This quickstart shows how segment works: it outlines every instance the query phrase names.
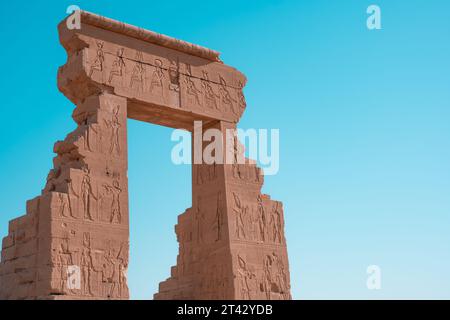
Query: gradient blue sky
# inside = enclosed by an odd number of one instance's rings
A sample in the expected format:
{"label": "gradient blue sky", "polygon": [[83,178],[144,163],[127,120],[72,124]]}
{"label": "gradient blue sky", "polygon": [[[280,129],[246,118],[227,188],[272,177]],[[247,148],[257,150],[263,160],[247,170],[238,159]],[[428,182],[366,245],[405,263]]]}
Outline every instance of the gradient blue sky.
{"label": "gradient blue sky", "polygon": [[[279,173],[266,179],[264,191],[284,203],[293,297],[297,299],[324,298],[450,298],[450,4],[449,0],[368,1],[362,0],[256,1],[59,1],[31,2],[22,1],[2,3],[0,13],[0,33],[3,45],[0,54],[2,63],[0,147],[0,237],[7,234],[7,221],[24,213],[26,200],[39,194],[52,163],[54,143],[76,127],[71,118],[73,106],[56,88],[56,69],[66,61],[65,52],[59,43],[56,27],[70,4],[77,4],[83,9],[222,51],[222,60],[247,74],[249,81],[245,90],[248,106],[240,124],[241,128],[280,128],[281,160]],[[131,234],[131,255],[129,283],[133,299],[151,298],[159,282],[168,277],[177,253],[174,225],[178,215],[191,205],[190,167],[171,164],[171,129],[129,120],[129,175]],[[382,31],[369,31],[366,27],[366,8],[374,2],[382,9]],[[380,265],[382,272],[382,290],[371,291],[366,288],[366,267],[373,264]]]}

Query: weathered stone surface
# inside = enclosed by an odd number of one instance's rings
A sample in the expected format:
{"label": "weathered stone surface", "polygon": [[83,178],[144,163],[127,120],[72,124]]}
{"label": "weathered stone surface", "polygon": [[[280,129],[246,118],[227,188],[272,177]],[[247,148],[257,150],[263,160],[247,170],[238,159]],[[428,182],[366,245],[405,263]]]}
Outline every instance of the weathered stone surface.
{"label": "weathered stone surface", "polygon": [[[234,129],[246,106],[242,90],[246,82],[245,76],[235,69],[222,63],[217,52],[82,11],[81,29],[68,30],[64,20],[59,26],[60,39],[68,54],[67,63],[58,71],[58,87],[76,106],[72,116],[78,127],[53,147],[56,156],[41,195],[27,202],[27,214],[9,222],[9,233],[2,241],[2,259],[0,263],[0,299],[128,299],[127,275],[129,242],[129,218],[127,168],[127,118],[193,131],[194,121],[201,120],[205,128],[214,128],[223,133],[228,129]],[[290,283],[282,204],[261,193],[263,173],[252,160],[239,164],[192,164],[192,206],[179,216],[175,230],[180,247],[176,265],[171,268],[169,278],[161,283],[154,299],[290,299]],[[233,152],[236,158],[242,149],[238,143]],[[230,143],[224,138],[223,145]]]}

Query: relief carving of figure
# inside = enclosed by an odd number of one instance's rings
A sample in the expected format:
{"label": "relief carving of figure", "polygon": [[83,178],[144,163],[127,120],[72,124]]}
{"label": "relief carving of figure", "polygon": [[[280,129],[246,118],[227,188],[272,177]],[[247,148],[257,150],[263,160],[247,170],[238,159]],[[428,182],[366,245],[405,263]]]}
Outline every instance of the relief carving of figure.
{"label": "relief carving of figure", "polygon": [[131,90],[132,88],[133,90],[136,85],[137,92],[143,92],[144,84],[145,73],[145,69],[143,63],[143,57],[142,52],[137,51],[136,54],[136,61],[131,74],[130,85]]}
{"label": "relief carving of figure", "polygon": [[121,77],[123,74],[123,70],[125,67],[125,62],[123,57],[124,49],[125,48],[119,48],[117,51],[115,60],[114,60],[109,76],[108,83],[111,83],[115,75]]}
{"label": "relief carving of figure", "polygon": [[177,62],[173,60],[170,60],[169,75],[170,81],[169,86],[169,90],[177,92],[179,92],[179,71]]}
{"label": "relief carving of figure", "polygon": [[274,253],[272,253],[275,269],[276,267],[275,280],[276,286],[278,290],[278,292],[282,295],[284,299],[290,299],[290,295],[287,277],[284,265],[281,259]]}
{"label": "relief carving of figure", "polygon": [[84,149],[88,151],[92,152],[91,143],[91,139],[92,131],[96,137],[98,133],[98,129],[97,129],[95,124],[90,124],[92,125],[86,125],[86,128],[83,134],[83,139]]}
{"label": "relief carving of figure", "polygon": [[62,239],[59,247],[58,256],[58,264],[60,268],[61,274],[60,272],[61,279],[60,286],[62,293],[66,293],[68,289],[67,283],[68,279],[67,266],[68,266],[73,264],[72,257],[72,253],[70,252],[69,245],[69,240],[67,236]]}
{"label": "relief carving of figure", "polygon": [[185,76],[186,92],[188,96],[191,96],[198,105],[201,106],[201,103],[199,95],[201,94],[201,90],[199,90],[196,86],[194,82],[191,78],[192,74],[190,65],[186,65],[188,75]]}
{"label": "relief carving of figure", "polygon": [[119,283],[119,278],[120,276],[118,270],[118,266],[116,261],[117,257],[116,257],[114,248],[110,248],[103,256],[102,277],[102,282],[107,285],[106,289],[108,298],[114,298],[116,289],[120,291],[118,287]]}
{"label": "relief carving of figure", "polygon": [[242,149],[239,140],[237,136],[234,136],[233,145],[233,162],[232,167],[234,179],[235,178],[243,179],[244,178],[244,174],[241,167],[239,163],[241,161]]}
{"label": "relief carving of figure", "polygon": [[255,276],[255,275],[246,264],[245,260],[238,255],[238,267],[237,271],[238,275],[238,280],[240,291],[240,297],[243,301],[244,300],[246,299],[251,300],[251,287],[250,282]]}
{"label": "relief carving of figure", "polygon": [[204,95],[205,105],[210,108],[213,108],[218,109],[218,106],[216,98],[220,98],[220,96],[215,93],[213,89],[209,80],[208,73],[204,70],[203,73],[202,85],[204,89]]}
{"label": "relief carving of figure", "polygon": [[116,223],[120,224],[121,222],[120,198],[120,195],[122,191],[120,187],[119,182],[116,180],[113,181],[113,186],[112,186],[105,184],[103,185],[106,190],[107,194],[113,195],[112,196],[110,223]]}
{"label": "relief carving of figure", "polygon": [[119,270],[118,289],[119,297],[124,297],[125,295],[125,291],[127,291],[127,265],[124,261],[120,260],[119,261]]}
{"label": "relief carving of figure", "polygon": [[270,220],[271,219],[270,223],[272,231],[272,240],[275,242],[282,243],[282,230],[281,214],[279,210],[279,204],[277,201],[273,207],[273,208]]}
{"label": "relief carving of figure", "polygon": [[161,96],[164,96],[164,90],[163,81],[165,77],[163,69],[163,62],[159,59],[155,59],[155,69],[152,75],[152,76],[149,90],[151,94],[155,88],[159,89],[161,93]]}
{"label": "relief carving of figure", "polygon": [[202,206],[202,200],[201,196],[197,196],[197,205],[195,211],[195,217],[197,228],[197,242],[199,243],[203,243],[203,225],[205,217]]}
{"label": "relief carving of figure", "polygon": [[267,225],[267,221],[266,214],[263,202],[262,203],[262,198],[259,194],[257,198],[258,210],[257,208],[258,215],[258,219],[259,233],[260,241],[264,242],[265,241],[265,237]]}
{"label": "relief carving of figure", "polygon": [[226,109],[225,111],[231,110],[233,113],[237,114],[237,111],[235,110],[234,103],[237,101],[232,98],[232,97],[229,90],[228,90],[226,82],[223,78],[219,76],[220,83],[219,90],[220,95],[221,99],[221,102],[225,105]]}
{"label": "relief carving of figure", "polygon": [[216,240],[217,241],[221,240],[222,232],[222,228],[224,217],[223,206],[223,202],[222,193],[223,192],[219,191],[217,197],[217,204],[215,220],[214,227],[217,231],[217,235]]}
{"label": "relief carving of figure", "polygon": [[90,68],[89,77],[91,77],[94,71],[103,71],[103,64],[105,60],[104,54],[103,51],[103,43],[101,42],[97,42],[97,46],[96,57],[93,63]]}
{"label": "relief carving of figure", "polygon": [[233,207],[233,211],[234,211],[236,215],[235,220],[236,235],[238,239],[246,239],[246,232],[245,221],[248,211],[248,206],[243,206],[239,197],[236,193],[233,192],[234,202],[235,200],[235,206]]}
{"label": "relief carving of figure", "polygon": [[261,289],[265,292],[267,300],[271,300],[272,293],[277,293],[281,295],[284,299],[289,299],[290,297],[289,289],[287,283],[287,277],[284,269],[284,265],[279,257],[274,253],[271,255],[267,255],[264,257],[263,266],[264,273],[263,278],[261,285]]}
{"label": "relief carving of figure", "polygon": [[91,283],[91,272],[94,268],[92,255],[91,244],[90,233],[84,233],[83,238],[83,246],[81,254],[81,258],[80,262],[81,266],[81,278],[82,282],[83,294],[93,296],[92,288]]}
{"label": "relief carving of figure", "polygon": [[262,283],[262,289],[264,293],[265,291],[266,297],[266,299],[269,300],[271,299],[271,295],[272,279],[273,278],[272,271],[272,259],[270,255],[266,255],[264,258],[263,265],[263,269],[264,273]]}
{"label": "relief carving of figure", "polygon": [[240,81],[239,80],[238,89],[238,94],[237,92],[238,98],[238,102],[239,106],[243,111],[246,107],[246,101],[243,92],[243,86],[244,86],[242,82]]}
{"label": "relief carving of figure", "polygon": [[95,199],[93,200],[98,200],[98,197],[94,194],[88,170],[86,170],[84,176],[83,175],[81,186],[81,190],[80,194],[74,194],[78,197],[81,196],[83,208],[84,215],[84,219],[92,221],[94,221],[91,211],[91,202],[92,202],[91,198]]}
{"label": "relief carving of figure", "polygon": [[109,152],[112,154],[116,153],[114,154],[120,155],[120,147],[119,136],[120,138],[119,132],[121,125],[119,121],[119,105],[118,105],[114,108],[113,112],[113,116],[112,114],[111,120],[105,121],[107,126],[111,129],[110,144],[110,148]]}
{"label": "relief carving of figure", "polygon": [[73,214],[72,206],[69,194],[65,193],[57,193],[57,195],[60,205],[59,213],[60,217],[67,218],[69,217],[76,218]]}

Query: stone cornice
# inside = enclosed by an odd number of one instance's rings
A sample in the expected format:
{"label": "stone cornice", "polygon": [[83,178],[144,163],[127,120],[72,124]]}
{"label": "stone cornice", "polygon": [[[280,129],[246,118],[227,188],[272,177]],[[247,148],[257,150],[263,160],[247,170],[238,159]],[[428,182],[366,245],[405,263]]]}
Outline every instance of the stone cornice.
{"label": "stone cornice", "polygon": [[90,25],[117,33],[125,35],[144,41],[172,49],[209,60],[215,62],[221,62],[219,57],[220,53],[216,51],[197,45],[148,30],[141,28],[92,13],[81,10],[81,22]]}

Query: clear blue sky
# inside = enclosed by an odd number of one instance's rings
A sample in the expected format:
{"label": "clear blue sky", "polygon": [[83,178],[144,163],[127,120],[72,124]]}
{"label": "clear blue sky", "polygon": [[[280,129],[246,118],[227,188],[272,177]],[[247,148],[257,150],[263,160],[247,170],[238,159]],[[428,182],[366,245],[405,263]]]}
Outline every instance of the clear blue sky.
{"label": "clear blue sky", "polygon": [[[58,41],[56,26],[70,4],[77,4],[83,9],[222,51],[222,60],[244,72],[249,80],[245,91],[248,107],[240,123],[241,128],[280,128],[281,161],[279,174],[266,178],[264,191],[284,203],[293,297],[297,299],[322,298],[450,298],[450,2],[446,0],[398,0],[220,1],[59,1],[10,1],[1,5],[0,16],[2,47],[0,154],[0,236],[7,235],[7,221],[24,213],[26,200],[39,194],[52,163],[52,145],[76,127],[70,116],[74,106],[56,89],[56,68],[65,63],[65,53]],[[189,166],[175,167],[170,160],[170,129],[129,120],[129,176],[131,231],[131,258],[129,282],[133,298],[151,298],[159,282],[168,277],[177,253],[174,225],[178,214],[191,205]],[[366,7],[374,2],[382,9],[382,31],[369,31],[366,27]],[[372,292],[366,288],[366,266],[378,264],[382,271],[382,290]]]}

